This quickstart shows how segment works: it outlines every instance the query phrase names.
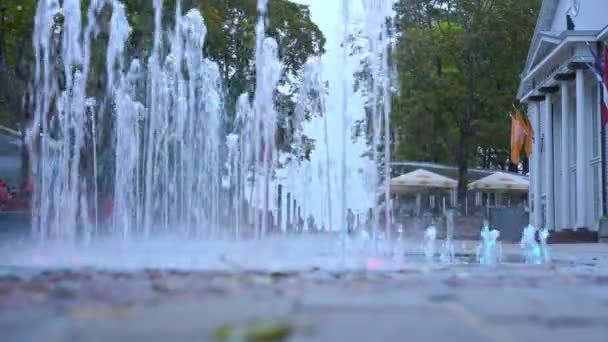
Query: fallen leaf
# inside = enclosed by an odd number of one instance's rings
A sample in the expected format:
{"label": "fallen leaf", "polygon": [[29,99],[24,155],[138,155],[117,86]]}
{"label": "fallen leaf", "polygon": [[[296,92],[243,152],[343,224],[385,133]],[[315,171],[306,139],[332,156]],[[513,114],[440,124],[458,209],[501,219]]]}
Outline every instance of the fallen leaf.
{"label": "fallen leaf", "polygon": [[244,329],[228,325],[223,325],[215,329],[213,336],[215,341],[220,342],[234,341],[253,342],[281,342],[286,340],[294,331],[293,325],[286,323],[252,322]]}
{"label": "fallen leaf", "polygon": [[235,333],[234,328],[228,325],[224,325],[215,329],[214,334],[214,340],[219,342],[222,341],[229,341],[229,340],[234,338]]}
{"label": "fallen leaf", "polygon": [[246,334],[247,341],[258,342],[274,342],[283,341],[290,336],[293,331],[293,327],[289,324],[285,323],[253,323],[249,328]]}

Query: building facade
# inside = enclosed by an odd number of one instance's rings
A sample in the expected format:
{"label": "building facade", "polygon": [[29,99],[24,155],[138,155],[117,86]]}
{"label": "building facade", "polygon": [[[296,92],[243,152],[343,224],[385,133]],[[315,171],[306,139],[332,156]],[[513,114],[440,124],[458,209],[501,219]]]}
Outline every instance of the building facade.
{"label": "building facade", "polygon": [[606,136],[601,117],[602,86],[590,68],[596,61],[594,55],[600,56],[608,39],[608,0],[544,0],[541,9],[521,80],[518,99],[528,105],[528,114],[534,130],[534,141],[532,159],[530,165],[530,222],[536,226],[546,227],[550,230],[581,229],[597,230],[600,218],[605,215],[604,205],[606,188],[605,147]]}

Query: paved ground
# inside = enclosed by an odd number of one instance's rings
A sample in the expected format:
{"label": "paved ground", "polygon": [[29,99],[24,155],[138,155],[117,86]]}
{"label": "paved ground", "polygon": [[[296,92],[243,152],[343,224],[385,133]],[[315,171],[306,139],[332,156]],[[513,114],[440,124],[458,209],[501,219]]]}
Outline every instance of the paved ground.
{"label": "paved ground", "polygon": [[[212,271],[172,271],[168,270],[104,271],[90,268],[45,271],[21,268],[0,268],[0,341],[11,341],[249,341],[371,341],[608,341],[608,245],[566,245],[553,247],[554,264],[534,266],[515,263],[486,267],[462,263],[450,266],[405,264],[398,269],[381,271],[328,271],[315,268],[294,272]],[[507,246],[507,252],[516,254],[516,246]]]}

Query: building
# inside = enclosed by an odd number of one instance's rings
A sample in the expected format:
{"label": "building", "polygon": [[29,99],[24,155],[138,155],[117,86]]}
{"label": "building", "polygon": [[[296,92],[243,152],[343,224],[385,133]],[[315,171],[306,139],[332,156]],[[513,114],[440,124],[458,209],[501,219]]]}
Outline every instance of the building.
{"label": "building", "polygon": [[528,105],[528,114],[534,130],[534,144],[530,171],[531,179],[530,201],[531,207],[531,223],[537,226],[545,226],[551,230],[582,229],[597,230],[599,221],[603,215],[606,189],[604,161],[606,157],[605,144],[606,135],[601,123],[602,88],[589,67],[595,63],[594,54],[601,54],[608,38],[608,0],[543,0],[536,28],[529,51],[517,98]]}

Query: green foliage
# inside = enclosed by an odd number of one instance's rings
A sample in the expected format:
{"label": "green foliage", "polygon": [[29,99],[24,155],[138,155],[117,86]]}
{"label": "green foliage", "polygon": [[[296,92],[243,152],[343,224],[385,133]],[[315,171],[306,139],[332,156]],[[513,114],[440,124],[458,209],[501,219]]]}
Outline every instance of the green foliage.
{"label": "green foliage", "polygon": [[36,0],[0,0],[0,124],[15,128],[21,115],[20,108],[30,75],[31,62],[33,57],[31,40],[34,24],[34,16],[36,4]]}
{"label": "green foliage", "polygon": [[[209,31],[205,51],[208,56],[219,64],[225,84],[227,97],[227,111],[232,112],[238,96],[244,92],[253,92],[255,84],[255,68],[253,64],[255,49],[255,27],[258,21],[257,0],[191,0],[192,4],[198,3],[199,8],[205,17]],[[325,39],[318,27],[312,22],[308,7],[283,0],[274,0],[269,2],[269,7],[267,17],[267,35],[276,39],[279,47],[279,55],[285,67],[285,72],[279,84],[290,90],[288,96],[277,99],[279,107],[284,112],[293,113],[293,103],[290,98],[297,90],[301,77],[302,67],[308,57],[322,54],[324,50]]]}
{"label": "green foliage", "polygon": [[[253,92],[255,85],[254,51],[255,47],[255,26],[258,20],[257,0],[182,0],[182,12],[192,8],[198,8],[204,17],[208,31],[204,48],[205,55],[219,65],[222,75],[228,115],[233,114],[237,97],[244,92]],[[32,77],[33,64],[32,37],[37,0],[0,0],[0,8],[4,14],[0,20],[0,93],[0,113],[11,113],[7,118],[0,117],[1,122],[15,127],[21,115],[21,100]],[[284,64],[285,72],[281,80],[282,88],[288,90],[287,94],[276,95],[279,109],[289,116],[293,114],[294,106],[292,96],[298,90],[302,68],[307,57],[324,53],[325,39],[317,26],[312,22],[308,7],[285,0],[270,0],[269,5],[266,34],[278,40],[280,59]],[[145,60],[150,54],[154,29],[154,13],[151,0],[125,0],[125,4],[132,31],[126,58],[139,58]],[[105,49],[108,37],[108,25],[100,25],[100,32],[92,46],[93,51],[89,89],[90,93],[103,92],[105,88]],[[172,28],[177,0],[164,0],[163,25],[166,30]],[[112,11],[106,6],[101,19],[108,21]],[[84,0],[82,8],[85,22],[88,0]],[[288,141],[287,137],[279,137],[285,147]],[[16,82],[20,83],[19,87],[5,87]],[[288,131],[289,127],[281,127],[282,131]]]}
{"label": "green foliage", "polygon": [[[1,10],[4,16],[1,20],[2,26],[0,26],[0,34],[3,38],[5,46],[8,65],[14,68],[18,63],[19,57],[23,57],[23,55],[28,49],[23,45],[30,44],[31,35],[33,28],[34,16],[31,14],[35,12],[36,0],[9,0],[2,4]],[[23,32],[29,34],[26,39],[23,35]]]}
{"label": "green foliage", "polygon": [[397,47],[394,55],[399,75],[400,96],[394,99],[393,121],[399,144],[396,151],[397,158],[456,164],[460,171],[460,197],[466,192],[466,170],[469,166],[482,167],[504,167],[508,159],[511,104],[515,96],[540,4],[538,0],[402,0],[396,6],[396,26],[399,33]]}

